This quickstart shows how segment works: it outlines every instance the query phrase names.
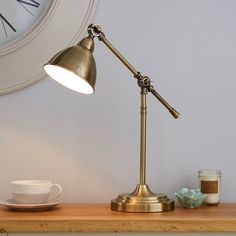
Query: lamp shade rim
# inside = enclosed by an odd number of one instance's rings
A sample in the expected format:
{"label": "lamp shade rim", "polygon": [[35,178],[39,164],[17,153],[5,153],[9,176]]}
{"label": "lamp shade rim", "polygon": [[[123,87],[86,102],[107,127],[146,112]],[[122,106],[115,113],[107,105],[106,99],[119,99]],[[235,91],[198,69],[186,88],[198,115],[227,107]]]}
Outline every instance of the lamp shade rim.
{"label": "lamp shade rim", "polygon": [[[86,79],[82,76],[81,75],[77,75],[73,70],[68,69],[68,68],[61,65],[55,65],[50,63],[46,63],[45,65],[44,63],[44,69],[49,76],[55,80],[56,80],[55,78],[51,77],[45,68],[47,66],[52,66],[61,68],[68,71],[72,73],[76,76],[80,78],[85,82],[91,87],[92,91],[91,93],[87,93],[80,91],[79,92],[83,94],[89,95],[95,93],[95,89],[93,85]],[[72,90],[76,91],[78,90],[75,90],[71,88]]]}

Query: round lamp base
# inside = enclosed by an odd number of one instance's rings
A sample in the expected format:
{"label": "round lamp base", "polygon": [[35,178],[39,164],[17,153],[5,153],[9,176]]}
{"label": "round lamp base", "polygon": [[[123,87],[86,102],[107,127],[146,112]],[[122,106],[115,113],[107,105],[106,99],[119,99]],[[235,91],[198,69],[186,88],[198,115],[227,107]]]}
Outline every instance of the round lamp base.
{"label": "round lamp base", "polygon": [[169,199],[168,198],[165,194],[156,194],[152,192],[151,191],[148,186],[149,185],[137,185],[136,189],[132,193],[126,194],[120,194],[117,198],[112,200],[111,203],[111,210],[117,211],[128,212],[161,212],[174,210],[174,201]]}

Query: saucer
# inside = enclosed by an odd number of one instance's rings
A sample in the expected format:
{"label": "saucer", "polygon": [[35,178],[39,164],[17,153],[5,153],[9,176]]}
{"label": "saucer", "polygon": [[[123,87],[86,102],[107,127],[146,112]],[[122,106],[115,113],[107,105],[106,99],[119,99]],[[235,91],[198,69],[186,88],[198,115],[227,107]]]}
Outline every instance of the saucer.
{"label": "saucer", "polygon": [[45,203],[39,204],[22,204],[16,203],[13,199],[9,199],[5,201],[0,201],[0,204],[4,206],[9,208],[10,210],[19,211],[43,211],[50,210],[58,205],[62,203],[62,201],[53,201]]}

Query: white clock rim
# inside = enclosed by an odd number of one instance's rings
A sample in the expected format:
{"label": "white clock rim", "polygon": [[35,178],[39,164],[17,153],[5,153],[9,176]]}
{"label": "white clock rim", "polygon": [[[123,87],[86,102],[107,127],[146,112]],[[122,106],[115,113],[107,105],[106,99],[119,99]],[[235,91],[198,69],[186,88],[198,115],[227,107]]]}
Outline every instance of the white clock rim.
{"label": "white clock rim", "polygon": [[57,4],[59,0],[48,0],[47,5],[41,15],[33,25],[25,32],[20,36],[15,39],[14,39],[7,43],[0,46],[0,56],[10,53],[15,50],[23,46],[29,42],[40,33],[47,24],[53,15],[56,5]]}
{"label": "white clock rim", "polygon": [[[84,35],[87,29],[87,25],[89,24],[94,16],[96,10],[97,2],[99,0],[89,0],[89,5],[86,12],[85,16],[82,21],[77,31],[74,35],[70,42],[66,45],[70,46],[76,43],[82,35]],[[30,79],[26,80],[23,82],[15,83],[15,84],[8,87],[1,88],[1,82],[0,85],[0,95],[3,95],[15,92],[22,89],[34,84],[47,76],[42,67],[42,70],[36,72],[32,74]],[[4,57],[8,55],[6,54],[11,54],[15,51],[20,48],[24,48],[25,44],[26,46],[28,41],[33,41],[36,35],[40,33],[45,27],[52,17],[54,12],[59,4],[62,0],[49,0],[54,2],[53,7],[52,5],[50,9],[48,7],[47,17],[44,15],[47,19],[39,25],[38,26],[30,35],[26,35],[24,40],[29,40],[27,41],[23,41],[27,43],[23,43],[19,42],[20,46],[16,47],[10,51],[9,51],[3,55]],[[29,37],[31,36],[32,38]]]}

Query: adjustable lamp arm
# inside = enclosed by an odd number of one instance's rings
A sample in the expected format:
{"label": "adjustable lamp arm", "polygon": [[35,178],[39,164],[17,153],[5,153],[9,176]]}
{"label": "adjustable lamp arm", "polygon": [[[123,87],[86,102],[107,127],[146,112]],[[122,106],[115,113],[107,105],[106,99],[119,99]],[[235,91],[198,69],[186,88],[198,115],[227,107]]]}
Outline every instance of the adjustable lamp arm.
{"label": "adjustable lamp arm", "polygon": [[150,78],[146,76],[141,75],[141,73],[136,70],[121,54],[107,39],[102,31],[100,26],[97,24],[92,24],[88,26],[88,34],[92,37],[96,37],[106,45],[116,56],[133,74],[135,78],[136,78],[139,86],[144,90],[150,92],[166,107],[175,119],[177,119],[180,115],[178,111],[177,111],[166,102],[164,98],[161,97],[151,84]]}

